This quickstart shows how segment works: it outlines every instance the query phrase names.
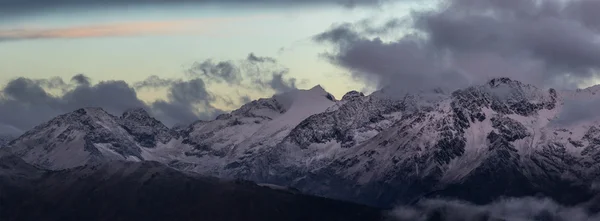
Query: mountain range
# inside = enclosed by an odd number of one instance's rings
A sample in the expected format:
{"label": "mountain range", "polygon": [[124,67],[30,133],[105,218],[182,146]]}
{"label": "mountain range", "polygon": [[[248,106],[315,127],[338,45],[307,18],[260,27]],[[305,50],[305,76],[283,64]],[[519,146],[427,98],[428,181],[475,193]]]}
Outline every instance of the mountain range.
{"label": "mountain range", "polygon": [[506,78],[495,78],[483,84],[452,91],[438,89],[398,94],[384,89],[367,96],[357,91],[348,92],[339,100],[319,86],[306,90],[298,90],[252,101],[233,111],[209,121],[197,121],[186,127],[168,128],[143,109],[132,109],[116,117],[99,108],[84,108],[57,117],[36,127],[6,144],[2,149],[40,170],[77,172],[93,165],[117,164],[152,165],[181,173],[194,173],[226,179],[243,180],[298,189],[302,193],[363,204],[381,208],[389,208],[399,203],[409,203],[424,197],[451,197],[485,204],[500,197],[544,195],[566,204],[575,204],[587,201],[597,194],[596,185],[600,172],[600,125],[597,120],[570,124],[556,123],[568,100],[594,98],[600,87],[572,91],[541,88]]}
{"label": "mountain range", "polygon": [[360,205],[323,198],[302,195],[292,189],[243,181],[222,180],[179,171],[157,162],[145,161],[139,162],[114,161],[109,164],[89,164],[79,167],[57,171],[46,170],[30,165],[14,155],[0,151],[0,220],[30,220],[59,221],[70,220],[76,221],[87,220],[206,220],[271,220],[275,221],[286,220],[354,220],[358,221],[369,220],[383,220],[383,214],[381,210]]}

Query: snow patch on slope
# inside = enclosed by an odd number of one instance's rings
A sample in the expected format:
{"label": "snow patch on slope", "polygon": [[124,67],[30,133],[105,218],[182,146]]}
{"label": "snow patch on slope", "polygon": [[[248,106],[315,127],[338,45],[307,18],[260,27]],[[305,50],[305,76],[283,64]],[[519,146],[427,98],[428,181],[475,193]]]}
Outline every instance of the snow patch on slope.
{"label": "snow patch on slope", "polygon": [[315,114],[323,112],[335,104],[335,102],[327,98],[327,95],[332,96],[320,86],[316,86],[311,89],[306,91],[300,90],[280,95],[275,96],[276,100],[283,104],[283,105],[287,111],[285,113],[262,126],[254,135],[255,136],[263,137],[269,135],[275,135],[270,138],[281,139],[289,133],[289,131],[305,119]]}

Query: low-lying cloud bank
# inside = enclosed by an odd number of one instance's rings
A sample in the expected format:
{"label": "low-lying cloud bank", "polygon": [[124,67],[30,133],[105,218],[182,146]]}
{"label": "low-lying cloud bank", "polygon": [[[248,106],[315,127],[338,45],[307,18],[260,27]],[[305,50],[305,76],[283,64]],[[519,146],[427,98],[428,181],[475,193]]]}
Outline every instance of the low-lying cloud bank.
{"label": "low-lying cloud bank", "polygon": [[513,198],[505,199],[486,205],[476,205],[465,202],[452,200],[432,199],[423,200],[412,206],[401,206],[396,208],[387,214],[391,220],[398,221],[502,221],[596,221],[600,220],[599,214],[591,214],[587,209],[582,206],[577,206],[571,207],[558,204],[550,199],[546,198],[525,197],[523,198]]}
{"label": "low-lying cloud bank", "polygon": [[[6,134],[16,136],[58,115],[76,110],[85,107],[100,107],[112,114],[119,115],[128,109],[143,107],[168,126],[189,124],[197,120],[209,120],[225,112],[215,103],[224,103],[229,108],[235,108],[251,100],[247,93],[248,91],[266,95],[274,93],[281,93],[292,90],[296,90],[296,79],[288,76],[288,72],[286,68],[280,66],[274,58],[257,56],[251,53],[245,59],[238,61],[217,61],[207,60],[196,63],[185,72],[182,76],[170,78],[163,78],[156,76],[151,76],[142,81],[131,84],[120,80],[94,82],[88,77],[82,74],[74,75],[69,82],[57,77],[42,79],[34,79],[22,77],[9,81],[0,91],[0,134]],[[143,90],[157,90],[166,91],[166,98],[154,101],[144,101],[139,98],[138,93]],[[210,90],[212,84],[224,84],[232,88],[224,93],[216,93]]]}

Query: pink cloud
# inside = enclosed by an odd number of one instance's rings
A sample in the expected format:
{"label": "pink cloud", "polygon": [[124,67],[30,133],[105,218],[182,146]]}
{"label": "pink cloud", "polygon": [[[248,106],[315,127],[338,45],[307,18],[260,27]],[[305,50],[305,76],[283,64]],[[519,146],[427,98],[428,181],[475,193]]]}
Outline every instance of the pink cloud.
{"label": "pink cloud", "polygon": [[258,18],[263,18],[266,16],[253,16],[255,17],[233,18],[212,18],[192,20],[151,21],[131,22],[100,24],[58,28],[41,28],[23,27],[10,29],[0,30],[0,39],[18,40],[21,39],[36,39],[59,38],[82,38],[105,37],[133,36],[150,35],[198,34],[200,34],[217,29],[221,26],[235,22],[246,21]]}

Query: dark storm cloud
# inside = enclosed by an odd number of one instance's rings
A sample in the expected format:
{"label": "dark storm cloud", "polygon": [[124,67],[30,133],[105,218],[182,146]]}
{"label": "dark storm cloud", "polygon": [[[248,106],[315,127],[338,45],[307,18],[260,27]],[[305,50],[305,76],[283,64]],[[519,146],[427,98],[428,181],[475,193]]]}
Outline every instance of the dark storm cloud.
{"label": "dark storm cloud", "polygon": [[220,83],[225,82],[231,84],[238,84],[241,82],[242,78],[240,69],[231,61],[223,61],[215,63],[210,59],[200,62],[195,62],[192,66],[187,73],[193,76],[198,76],[207,78],[211,80],[216,81]]}
{"label": "dark storm cloud", "polygon": [[151,88],[166,88],[170,86],[176,82],[176,80],[168,79],[161,78],[155,75],[152,75],[142,81],[134,83],[134,87],[137,89]]}
{"label": "dark storm cloud", "polygon": [[136,91],[123,81],[104,81],[92,86],[83,84],[64,94],[61,98],[67,110],[72,110],[84,107],[99,107],[103,108],[110,113],[116,114],[120,114],[127,109],[139,107],[144,107],[145,103],[138,98]]}
{"label": "dark storm cloud", "polygon": [[282,93],[298,89],[296,84],[297,80],[296,78],[286,78],[290,70],[278,64],[276,59],[271,57],[263,57],[257,56],[253,53],[250,53],[247,58],[240,66],[242,66],[247,76],[252,79],[252,82],[257,86],[261,86],[254,88],[260,90],[266,88],[270,88],[276,93]]}
{"label": "dark storm cloud", "polygon": [[167,99],[153,102],[149,105],[155,116],[167,125],[185,125],[200,119],[203,120],[209,120],[220,114],[224,112],[211,104],[221,97],[209,92],[203,79],[197,77],[193,77],[189,79],[167,79],[156,76],[151,76],[142,81],[134,83],[134,87],[139,90],[150,89],[159,89],[163,88],[167,89]]}
{"label": "dark storm cloud", "polygon": [[[73,77],[71,85],[63,82],[61,78],[38,79],[18,78],[10,81],[1,91],[0,104],[0,134],[6,133],[13,135],[17,135],[57,116],[83,107],[100,107],[114,115],[118,115],[131,108],[143,108],[149,110],[156,117],[167,125],[182,124],[187,124],[200,119],[208,120],[223,112],[212,105],[216,98],[207,90],[203,80],[197,78],[185,81],[181,80],[171,80],[161,79],[155,76],[148,78],[145,85],[141,83],[135,84],[140,88],[163,87],[168,89],[167,99],[147,104],[139,99],[136,90],[123,81],[102,81],[93,85],[87,76],[79,74]],[[48,91],[52,89],[60,89],[64,92],[57,96]]]}
{"label": "dark storm cloud", "polygon": [[591,120],[598,120],[594,118],[598,117],[598,108],[600,108],[600,99],[589,99],[584,100],[569,100],[565,101],[564,106],[557,118],[552,121],[553,124],[563,126],[568,126]]}
{"label": "dark storm cloud", "polygon": [[286,78],[288,74],[288,69],[278,64],[276,58],[258,56],[251,52],[244,60],[234,61],[222,61],[216,62],[210,59],[205,60],[201,62],[195,62],[189,70],[187,70],[187,74],[192,77],[196,77],[204,79],[210,83],[225,83],[232,86],[254,90],[264,91],[269,89],[279,93],[297,89],[296,78]]}
{"label": "dark storm cloud", "polygon": [[[279,93],[297,89],[296,79],[287,77],[288,71],[278,65],[274,58],[258,56],[251,52],[245,59],[237,61],[216,61],[209,59],[199,62],[195,62],[189,69],[185,71],[186,75],[181,78],[163,78],[156,76],[151,76],[142,81],[132,84],[137,90],[154,89],[167,89],[167,99],[154,102],[149,104],[156,116],[168,125],[177,125],[186,124],[199,119],[208,120],[224,112],[212,105],[219,102],[230,108],[236,108],[252,99],[246,95],[239,94],[239,89],[246,91],[256,91],[268,93]],[[207,87],[214,83],[225,84],[233,89],[225,93],[215,94],[210,92]],[[233,100],[231,96],[238,98]]]}
{"label": "dark storm cloud", "polygon": [[90,79],[90,78],[82,74],[77,74],[71,78],[71,82],[72,81],[79,85],[88,86],[91,84]]}
{"label": "dark storm cloud", "polygon": [[169,90],[167,96],[167,101],[163,100],[157,101],[151,104],[152,108],[159,119],[162,119],[166,124],[171,125],[187,124],[200,119],[210,119],[219,114],[223,113],[223,111],[216,108],[211,105],[217,98],[208,91],[203,80],[199,78],[195,78],[187,81],[180,81],[174,82],[169,86]]}
{"label": "dark storm cloud", "polygon": [[272,79],[271,79],[267,82],[262,82],[263,85],[267,85],[271,88],[277,93],[282,93],[297,90],[296,81],[295,77],[288,80],[284,79],[284,74],[287,72],[281,72],[279,73],[273,73],[272,75]]}
{"label": "dark storm cloud", "polygon": [[245,103],[243,104],[251,102],[252,100],[249,96],[245,95],[244,96],[240,96],[240,99],[241,103]]}
{"label": "dark storm cloud", "polygon": [[47,82],[59,82],[60,88],[67,88],[55,78],[50,78],[54,80],[45,80],[22,78],[11,80],[2,90],[0,100],[0,126],[3,128],[10,128],[13,132],[18,131],[23,132],[58,115],[84,107],[101,107],[113,114],[118,114],[130,108],[143,107],[146,105],[137,98],[136,92],[123,81],[111,81],[101,82],[95,85],[77,84],[79,85],[71,85],[72,89],[60,96],[55,96],[47,92],[44,86],[52,85]]}
{"label": "dark storm cloud", "polygon": [[250,53],[247,58],[248,61],[251,62],[269,62],[274,63],[277,61],[273,58],[269,57],[261,57],[257,56],[253,53]]}
{"label": "dark storm cloud", "polygon": [[[434,10],[413,12],[409,18],[392,20],[380,26],[366,26],[362,23],[338,25],[314,37],[317,42],[333,44],[335,51],[324,55],[333,63],[348,69],[355,77],[366,80],[379,88],[392,85],[396,88],[417,89],[442,86],[454,88],[470,83],[487,80],[492,77],[506,76],[529,83],[548,86],[571,87],[597,77],[600,66],[600,45],[597,40],[600,34],[600,2],[593,0],[575,0],[567,1],[549,0],[545,1],[527,0],[445,0]],[[403,37],[390,41],[385,41],[378,37],[396,28],[405,28],[409,32]]]}
{"label": "dark storm cloud", "polygon": [[50,89],[54,89],[67,90],[71,85],[63,81],[63,79],[59,77],[51,77],[47,79],[36,79],[32,81],[34,81],[42,87]]}
{"label": "dark storm cloud", "polygon": [[169,100],[179,103],[202,103],[209,102],[215,99],[210,95],[206,89],[206,85],[202,79],[197,78],[189,81],[177,82],[172,85],[169,91],[168,96]]}
{"label": "dark storm cloud", "polygon": [[[128,109],[141,107],[147,110],[168,126],[188,124],[197,120],[209,120],[225,112],[214,106],[214,103],[223,102],[227,107],[235,108],[251,100],[250,96],[241,94],[240,91],[256,91],[270,93],[280,93],[296,89],[296,79],[287,77],[288,71],[277,64],[275,58],[261,57],[251,53],[244,59],[240,61],[231,61],[213,62],[209,60],[202,62],[196,63],[184,78],[163,78],[156,76],[151,76],[131,86],[123,81],[104,81],[94,84],[89,77],[82,74],[74,75],[68,83],[61,78],[55,77],[44,79],[31,79],[22,77],[9,81],[0,92],[0,134],[5,133],[17,135],[57,116],[83,107],[100,107],[114,115],[119,115]],[[156,89],[166,89],[167,93],[166,99],[147,103],[140,100],[136,90],[154,90]],[[225,83],[234,89],[232,94],[212,94],[207,86],[214,83]]]}
{"label": "dark storm cloud", "polygon": [[318,35],[314,37],[314,40],[318,42],[328,42],[342,44],[346,44],[354,42],[359,40],[363,38],[361,33],[354,30],[354,25],[349,23],[345,23],[343,24],[334,26],[329,30]]}

